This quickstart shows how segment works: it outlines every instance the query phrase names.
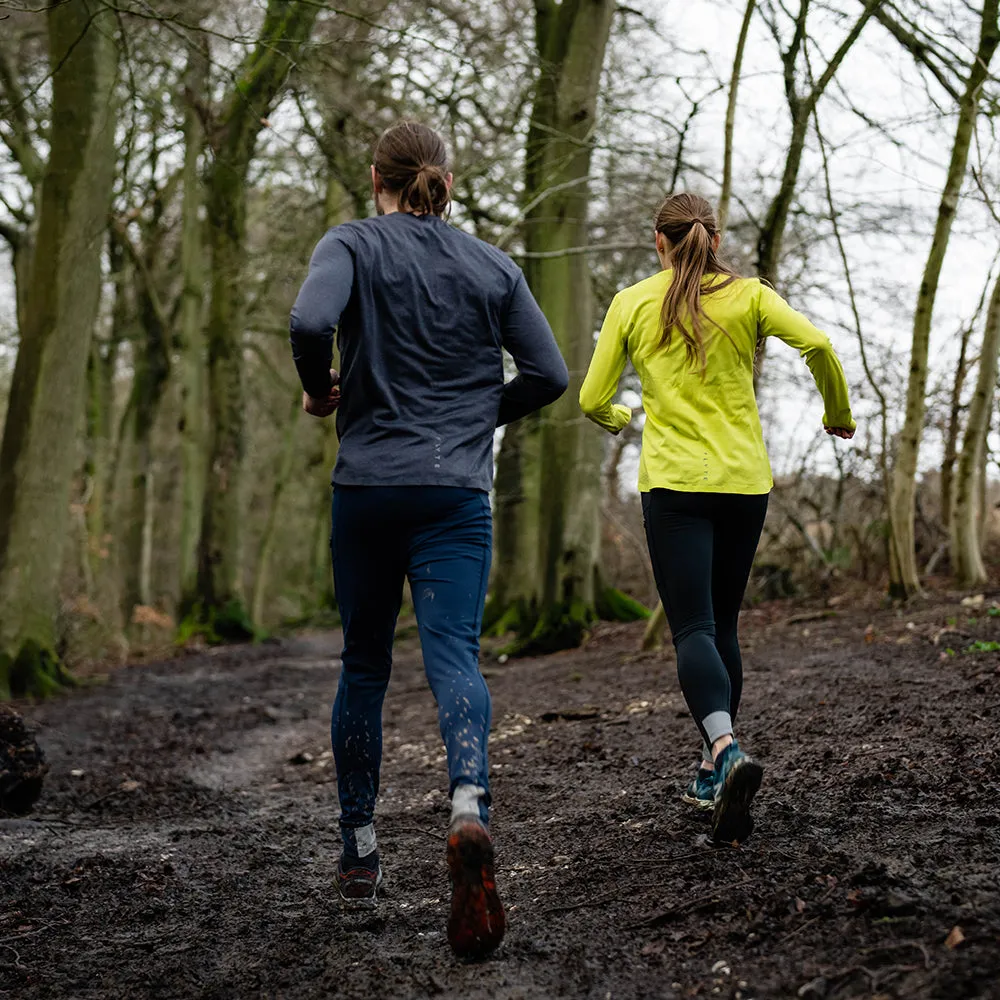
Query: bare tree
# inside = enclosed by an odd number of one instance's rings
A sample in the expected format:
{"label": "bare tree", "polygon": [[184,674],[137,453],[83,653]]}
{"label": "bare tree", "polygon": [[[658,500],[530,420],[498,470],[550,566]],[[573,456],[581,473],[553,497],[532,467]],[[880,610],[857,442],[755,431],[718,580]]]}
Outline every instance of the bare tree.
{"label": "bare tree", "polygon": [[51,8],[48,13],[53,98],[49,157],[42,178],[37,240],[24,301],[21,339],[0,456],[0,692],[44,693],[64,679],[55,649],[58,590],[64,540],[68,532],[69,499],[76,458],[76,433],[82,417],[90,339],[100,297],[100,261],[113,182],[115,109],[113,93],[117,55],[114,15],[88,0],[71,0]]}
{"label": "bare tree", "polygon": [[199,565],[196,593],[188,603],[193,617],[221,637],[247,637],[253,632],[243,599],[242,572],[241,494],[245,404],[242,349],[243,283],[248,175],[258,136],[298,54],[307,41],[319,8],[300,0],[269,0],[257,45],[240,66],[233,87],[211,129],[210,139],[213,158],[206,183],[211,263],[211,294],[207,326],[210,433],[209,464],[199,548]]}
{"label": "bare tree", "polygon": [[892,480],[891,511],[893,557],[891,561],[890,596],[904,599],[920,592],[919,572],[917,567],[914,524],[917,463],[924,422],[929,345],[933,311],[944,261],[961,190],[966,174],[967,162],[981,100],[983,86],[989,76],[989,67],[1000,40],[998,20],[998,0],[985,0],[982,10],[979,41],[958,106],[958,117],[948,170],[938,209],[937,218],[915,306],[904,423],[899,437]]}
{"label": "bare tree", "polygon": [[995,390],[1000,344],[1000,276],[994,286],[986,316],[976,387],[970,403],[962,448],[958,456],[953,502],[950,520],[951,560],[953,572],[960,586],[979,586],[988,580],[982,554],[982,537],[980,528],[985,512],[980,493],[980,484],[985,478],[986,442]]}
{"label": "bare tree", "polygon": [[526,148],[524,203],[531,206],[524,219],[525,273],[531,289],[550,322],[571,373],[569,390],[555,405],[506,429],[497,475],[497,567],[490,613],[493,623],[519,632],[523,649],[553,649],[577,645],[595,614],[595,585],[600,532],[600,469],[604,445],[596,429],[580,419],[577,401],[582,375],[592,351],[594,318],[591,285],[585,256],[561,252],[587,244],[588,194],[598,91],[615,5],[611,0],[535,0],[535,22],[539,69]]}

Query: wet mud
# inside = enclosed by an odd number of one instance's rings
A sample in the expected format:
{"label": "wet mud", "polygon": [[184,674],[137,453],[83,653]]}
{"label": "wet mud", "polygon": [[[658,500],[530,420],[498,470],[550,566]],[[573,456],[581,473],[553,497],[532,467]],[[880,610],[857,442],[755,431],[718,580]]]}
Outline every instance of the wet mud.
{"label": "wet mud", "polygon": [[51,766],[40,801],[29,816],[0,818],[0,995],[26,1000],[65,998],[531,998],[961,998],[1000,997],[1000,755],[996,744],[1000,712],[1000,618],[941,595],[926,606],[899,613],[861,596],[829,609],[778,602],[743,614],[747,678],[740,741],[766,766],[753,836],[739,851],[706,846],[707,820],[678,799],[697,761],[698,742],[678,690],[671,653],[637,654],[642,625],[602,626],[583,650],[501,664],[483,655],[495,706],[491,757],[498,878],[507,911],[508,937],[493,959],[472,965],[455,962],[447,946],[446,777],[435,711],[413,638],[400,641],[385,714],[385,760],[377,827],[386,879],[375,915],[343,915],[332,888],[337,855],[335,773],[328,746],[329,709],[337,681],[335,633],[208,652],[118,671],[105,683],[46,704],[21,706]]}

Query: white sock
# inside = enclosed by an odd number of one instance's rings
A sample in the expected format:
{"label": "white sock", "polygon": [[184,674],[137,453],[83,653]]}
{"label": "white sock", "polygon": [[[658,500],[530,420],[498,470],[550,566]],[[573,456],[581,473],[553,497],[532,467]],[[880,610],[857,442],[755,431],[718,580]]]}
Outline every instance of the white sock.
{"label": "white sock", "polygon": [[479,818],[481,817],[480,800],[485,797],[486,791],[481,787],[465,783],[457,786],[452,796],[452,802],[451,821],[454,821],[457,817],[471,814]]}
{"label": "white sock", "polygon": [[377,846],[376,838],[373,823],[368,825],[354,830],[354,836],[358,857],[363,858],[368,856],[376,850]]}

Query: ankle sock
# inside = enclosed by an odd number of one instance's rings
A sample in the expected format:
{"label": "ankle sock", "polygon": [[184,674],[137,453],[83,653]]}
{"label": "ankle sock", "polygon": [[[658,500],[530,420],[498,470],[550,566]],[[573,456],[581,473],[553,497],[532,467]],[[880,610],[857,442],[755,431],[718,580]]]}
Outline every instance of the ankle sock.
{"label": "ankle sock", "polygon": [[488,811],[485,805],[486,791],[481,787],[467,783],[457,785],[452,794],[452,807],[450,821],[453,822],[458,816],[471,815],[477,816],[486,826]]}

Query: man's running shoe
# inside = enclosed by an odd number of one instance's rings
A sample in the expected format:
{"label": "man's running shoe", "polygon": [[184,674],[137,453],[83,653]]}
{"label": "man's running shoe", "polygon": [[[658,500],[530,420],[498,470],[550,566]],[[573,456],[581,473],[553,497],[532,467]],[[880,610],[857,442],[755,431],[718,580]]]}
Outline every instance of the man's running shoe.
{"label": "man's running shoe", "polygon": [[452,887],[451,911],[448,923],[448,941],[459,958],[483,958],[498,947],[505,934],[505,913],[496,888],[493,847],[489,834],[480,819],[473,815],[460,815],[451,824],[448,835],[447,860]]}
{"label": "man's running shoe", "polygon": [[338,890],[345,907],[349,909],[371,909],[377,905],[377,890],[382,881],[382,869],[376,858],[376,867],[373,869],[359,865],[350,865],[345,869],[343,856],[338,865],[337,878]]}
{"label": "man's running shoe", "polygon": [[715,771],[703,768],[699,768],[696,776],[682,795],[682,801],[695,807],[700,810],[710,810],[714,808],[715,800]]}
{"label": "man's running shoe", "polygon": [[735,741],[722,750],[715,760],[715,773],[716,777],[714,810],[712,821],[712,838],[717,843],[741,843],[749,837],[753,829],[753,820],[750,814],[751,803],[760,786],[763,773],[763,767],[741,751]]}

